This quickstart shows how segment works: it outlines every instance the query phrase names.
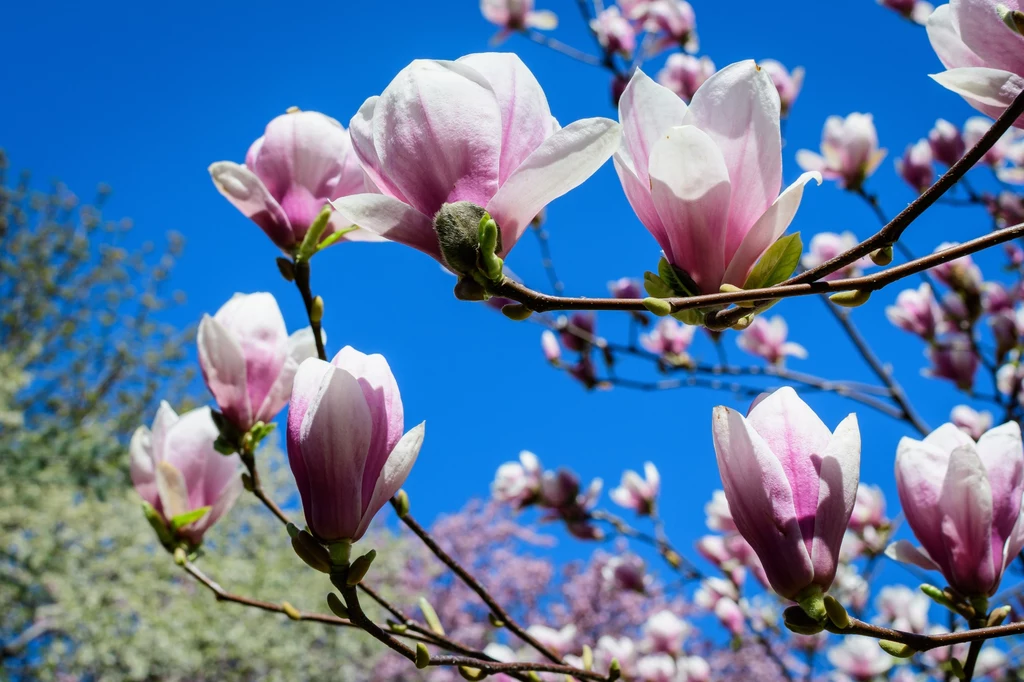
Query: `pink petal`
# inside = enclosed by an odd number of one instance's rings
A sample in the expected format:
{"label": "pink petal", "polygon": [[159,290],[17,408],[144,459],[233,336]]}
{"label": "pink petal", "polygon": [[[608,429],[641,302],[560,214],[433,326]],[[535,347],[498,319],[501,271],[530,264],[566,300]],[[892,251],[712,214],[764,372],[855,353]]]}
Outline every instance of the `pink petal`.
{"label": "pink petal", "polygon": [[651,189],[649,183],[645,185],[639,180],[627,159],[623,156],[621,147],[613,157],[614,166],[627,199],[640,221],[651,234],[666,253],[670,253],[671,247],[667,233],[651,197]]}
{"label": "pink petal", "polygon": [[359,160],[364,172],[376,188],[381,192],[408,204],[408,201],[398,188],[384,175],[379,157],[374,144],[374,113],[380,96],[372,96],[366,100],[357,113],[351,120],[349,130],[354,153]]}
{"label": "pink petal", "polygon": [[648,169],[651,150],[656,142],[672,127],[682,125],[688,107],[675,93],[654,81],[638,68],[620,97],[618,110],[623,132],[623,159],[639,180],[641,185],[649,187]]}
{"label": "pink petal", "polygon": [[244,429],[253,423],[252,409],[247,388],[246,361],[241,345],[236,337],[225,326],[209,315],[205,315],[199,325],[197,339],[199,362],[205,382],[220,410],[233,423]]}
{"label": "pink petal", "polygon": [[986,63],[966,45],[961,37],[959,29],[954,23],[954,19],[951,9],[951,5],[947,4],[936,8],[930,16],[926,26],[927,34],[932,46],[943,65],[948,69],[971,66],[982,66]]}
{"label": "pink petal", "polygon": [[940,571],[940,568],[923,549],[917,547],[908,541],[904,540],[899,540],[889,545],[885,551],[886,556],[896,561],[917,566],[923,569],[928,570]]}
{"label": "pink petal", "polygon": [[1021,515],[1021,501],[1024,494],[1024,451],[1022,447],[1020,426],[1015,422],[1008,422],[984,433],[977,443],[977,451],[991,487],[993,506],[993,515],[992,552],[994,557],[1002,557],[1006,540],[1011,537]]}
{"label": "pink petal", "polygon": [[949,10],[953,16],[963,42],[989,67],[1016,73],[1024,73],[1024,37],[1005,26],[999,16],[997,6],[1002,3],[993,0],[951,0]]}
{"label": "pink petal", "polygon": [[945,547],[941,527],[941,516],[936,513],[951,451],[961,442],[948,443],[954,439],[971,440],[952,424],[945,424],[922,441],[904,437],[898,444],[895,466],[897,488],[903,512],[912,531],[929,555],[940,560],[945,556]]}
{"label": "pink petal", "polygon": [[592,118],[576,121],[552,134],[512,173],[486,206],[487,210],[499,225],[502,233],[502,256],[508,253],[536,215],[552,201],[580,185],[608,160],[619,145],[621,132],[620,126],[610,119]]}
{"label": "pink petal", "polygon": [[725,254],[735,253],[747,232],[777,198],[781,189],[782,171],[779,95],[769,74],[751,60],[730,65],[710,77],[695,93],[684,120],[684,125],[696,125],[714,140],[726,162],[731,183],[734,189]]}
{"label": "pink petal", "polygon": [[818,463],[820,483],[811,554],[816,580],[819,584],[830,584],[835,575],[840,547],[856,501],[860,467],[861,441],[856,415],[851,414],[838,425]]}
{"label": "pink petal", "polygon": [[695,126],[671,127],[654,146],[651,152],[649,169],[652,197],[662,223],[665,227],[670,247],[666,254],[672,264],[687,271],[704,293],[715,293],[721,283],[725,267],[724,251],[730,204],[731,189],[726,161],[712,138]]}
{"label": "pink petal", "polygon": [[[963,97],[971,106],[993,118],[998,118],[1020,93],[1024,87],[1024,79],[1019,75],[1005,71],[979,67],[967,67],[954,69],[931,76],[936,82]],[[1020,117],[1015,124],[1018,128],[1024,125],[1024,117]]]}
{"label": "pink petal", "polygon": [[989,593],[998,582],[998,569],[1002,562],[1002,552],[1000,547],[997,568],[996,559],[992,553],[991,540],[993,517],[993,503],[992,490],[987,478],[985,468],[973,446],[961,446],[952,451],[939,500],[938,512],[941,518],[941,528],[948,560],[946,576],[954,586],[972,596]]}
{"label": "pink petal", "polygon": [[425,423],[421,422],[402,437],[389,456],[375,483],[372,495],[364,508],[363,518],[356,535],[356,539],[363,534],[378,511],[403,485],[418,457],[425,434]]}
{"label": "pink petal", "polygon": [[442,257],[431,219],[402,201],[388,196],[376,194],[360,194],[340,198],[331,202],[332,207],[349,222],[392,241],[398,242],[417,249],[440,261]]}
{"label": "pink petal", "polygon": [[212,164],[208,169],[218,191],[247,217],[261,227],[276,245],[283,250],[288,251],[296,245],[296,238],[285,214],[281,207],[256,175],[246,167],[232,162],[223,161]]}

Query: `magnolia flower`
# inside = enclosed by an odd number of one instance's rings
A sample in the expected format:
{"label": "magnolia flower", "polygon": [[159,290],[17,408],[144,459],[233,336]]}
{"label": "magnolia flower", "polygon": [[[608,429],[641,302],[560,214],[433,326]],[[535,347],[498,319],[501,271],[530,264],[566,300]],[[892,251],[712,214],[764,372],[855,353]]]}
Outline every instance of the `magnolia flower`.
{"label": "magnolia flower", "polygon": [[[996,118],[1008,107],[1024,87],[1024,39],[1018,29],[1010,28],[1002,19],[1003,12],[1020,12],[1024,7],[1020,0],[951,0],[950,4],[939,6],[927,19],[927,31],[930,43],[947,71],[932,76],[939,84],[960,95],[973,107],[984,114]],[[1024,119],[1018,118],[1016,125],[1024,125]]]}
{"label": "magnolia flower", "polygon": [[589,350],[595,338],[596,332],[596,317],[593,313],[583,312],[575,312],[569,317],[559,317],[558,326],[561,331],[559,335],[562,344],[571,351],[582,352]]}
{"label": "magnolia flower", "polygon": [[624,277],[608,283],[608,288],[613,297],[626,299],[633,298],[644,298],[640,284],[633,278]]}
{"label": "magnolia flower", "polygon": [[706,517],[706,525],[711,530],[727,533],[737,532],[737,529],[730,510],[728,501],[723,490],[715,490],[712,495],[712,499],[704,505],[704,510]]}
{"label": "magnolia flower", "polygon": [[511,32],[524,30],[528,28],[544,30],[552,30],[556,28],[558,23],[557,17],[553,12],[546,10],[534,10],[534,0],[480,0],[480,11],[487,21],[503,29],[498,35],[499,40]]}
{"label": "magnolia flower", "polygon": [[970,391],[973,386],[974,378],[980,361],[969,336],[962,333],[957,333],[925,350],[925,354],[933,366],[921,372],[926,376],[947,379],[954,382],[961,390]]}
{"label": "magnolia flower", "polygon": [[730,598],[721,598],[715,604],[713,610],[715,615],[726,630],[735,637],[741,636],[745,628],[746,619],[741,606],[737,602]]}
{"label": "magnolia flower", "polygon": [[601,568],[601,576],[606,589],[644,593],[653,580],[652,576],[648,575],[643,560],[638,556],[630,554],[623,557],[612,557]]}
{"label": "magnolia flower", "polygon": [[578,651],[577,635],[578,631],[576,626],[572,624],[567,625],[558,630],[539,624],[535,624],[527,627],[527,632],[547,649],[553,652],[560,658]]}
{"label": "magnolia flower", "polygon": [[783,317],[776,315],[769,319],[762,317],[755,317],[749,326],[737,338],[737,344],[740,348],[753,355],[760,357],[773,364],[782,364],[785,358],[789,356],[804,360],[807,356],[807,351],[804,347],[794,342],[787,342],[788,327]]}
{"label": "magnolia flower", "polygon": [[878,0],[878,3],[895,11],[905,18],[918,24],[925,25],[934,9],[933,5],[923,0]]}
{"label": "magnolia flower", "polygon": [[860,463],[860,437],[856,416],[851,414],[832,432],[791,387],[783,387],[756,403],[746,417],[731,408],[716,406],[713,416],[713,435],[720,474],[731,512],[741,535],[750,543],[763,565],[773,589],[784,598],[797,599],[811,591],[829,589],[835,576],[841,542],[855,503]]}
{"label": "magnolia flower", "polygon": [[418,456],[424,436],[424,423],[420,424],[404,434],[404,413],[398,386],[387,362],[382,355],[367,355],[346,346],[328,363],[314,358],[303,362],[296,375],[288,413],[287,440],[289,462],[299,490],[306,522],[311,533],[323,542],[356,541],[363,536],[374,516],[404,483]]}
{"label": "magnolia flower", "polygon": [[[846,252],[858,245],[860,241],[851,231],[841,233],[823,232],[815,234],[810,241],[808,253],[803,255],[801,263],[805,269],[812,269]],[[858,276],[862,273],[862,269],[873,265],[869,257],[865,256],[821,278],[823,280],[841,279]]]}
{"label": "magnolia flower", "polygon": [[916,289],[908,289],[901,292],[897,297],[895,304],[886,308],[885,313],[889,321],[897,327],[926,339],[930,340],[945,330],[946,324],[942,310],[935,298],[931,286],[927,283],[923,283]]}
{"label": "magnolia flower", "polygon": [[922,547],[916,547],[906,540],[891,544],[886,553],[892,558],[930,570],[939,570],[954,590],[967,597],[990,596],[996,592],[1004,570],[1024,547],[1024,527],[1021,523],[1021,501],[1024,494],[1024,456],[1020,428],[1016,422],[1009,422],[986,432],[977,442],[952,423],[944,424],[921,441],[905,437],[898,444],[895,472],[898,492],[907,522]]}
{"label": "magnolia flower", "polygon": [[1020,364],[1018,359],[1013,361],[1005,363],[997,370],[996,379],[996,386],[999,393],[1009,396],[1016,396],[1019,401],[1022,395],[1021,387],[1024,382],[1024,365]]}
{"label": "magnolia flower", "polygon": [[[1000,137],[992,147],[983,155],[981,162],[998,169],[1009,156],[1014,145],[1020,138],[1021,134],[1019,130],[1010,129]],[[963,129],[963,139],[966,147],[971,148],[975,146],[991,127],[994,122],[987,118],[975,116],[966,120]]]}
{"label": "magnolia flower", "polygon": [[881,650],[874,640],[864,637],[844,637],[841,644],[828,650],[827,657],[830,663],[840,671],[851,677],[858,682],[869,682],[877,676],[885,674],[894,666],[895,659]]}
{"label": "magnolia flower", "polygon": [[636,35],[634,27],[621,13],[618,7],[612,6],[605,9],[594,19],[590,20],[590,26],[602,47],[608,53],[620,53],[627,59],[631,58],[636,46]]}
{"label": "magnolia flower", "polygon": [[839,602],[856,611],[861,611],[866,605],[870,591],[870,586],[854,565],[847,563],[839,563],[833,585],[830,592]]}
{"label": "magnolia flower", "polygon": [[932,603],[930,598],[918,590],[914,590],[902,585],[882,587],[875,601],[879,620],[884,624],[896,629],[922,634],[926,634],[928,630],[928,613]]}
{"label": "magnolia flower", "polygon": [[598,640],[593,652],[597,670],[609,670],[612,660],[618,661],[622,675],[628,679],[634,677],[637,657],[637,649],[633,640],[628,637],[617,638],[607,635],[603,635]]}
{"label": "magnolia flower", "polygon": [[215,450],[214,444],[219,434],[208,408],[195,409],[180,416],[165,402],[161,402],[151,429],[141,425],[134,433],[129,444],[131,480],[138,494],[169,534],[165,541],[180,539],[193,546],[199,545],[206,531],[230,509],[243,489],[240,474],[240,461],[237,454],[225,456]]}
{"label": "magnolia flower", "polygon": [[[217,190],[240,211],[258,225],[283,252],[291,253],[300,245],[313,221],[331,200],[367,191],[366,178],[353,151],[348,131],[334,119],[313,111],[298,111],[276,117],[267,125],[264,135],[250,145],[244,165],[228,161],[215,162],[208,168]],[[323,237],[352,226],[339,215],[332,214]],[[358,228],[341,238],[353,241],[380,241],[379,236]]]}
{"label": "magnolia flower", "polygon": [[492,495],[494,499],[500,502],[513,504],[516,508],[522,508],[534,503],[540,494],[542,468],[536,454],[525,450],[520,453],[519,462],[506,462],[499,467],[491,487]]}
{"label": "magnolia flower", "polygon": [[848,526],[852,530],[859,533],[867,528],[880,526],[888,522],[885,516],[886,504],[884,494],[879,486],[861,483],[857,490],[854,508]]}
{"label": "magnolia flower", "polygon": [[699,42],[696,30],[696,17],[692,6],[684,0],[650,0],[643,9],[644,29],[650,33],[660,35],[659,39],[653,44],[652,51],[656,52],[676,46],[681,46],[686,52],[695,53],[699,48]]}
{"label": "magnolia flower", "polygon": [[929,133],[928,140],[935,160],[947,166],[952,166],[963,156],[966,150],[965,142],[958,128],[950,122],[940,118],[936,120],[935,125]]}
{"label": "magnolia flower", "polygon": [[[332,203],[351,222],[424,252],[445,264],[433,219],[445,204],[486,210],[500,227],[500,257],[507,254],[538,213],[551,201],[582,183],[612,155],[621,134],[618,124],[602,117],[580,120],[560,129],[549,111],[547,100],[536,78],[514,53],[484,53],[465,56],[456,61],[416,60],[400,72],[380,96],[368,98],[351,122],[352,143],[364,169],[382,193],[349,196]],[[450,269],[460,270],[464,264],[448,263]]]}
{"label": "magnolia flower", "polygon": [[293,378],[301,362],[317,355],[313,331],[307,327],[288,336],[282,315],[272,293],[248,294],[237,294],[219,309],[213,317],[205,314],[199,325],[197,339],[199,361],[204,379],[220,410],[231,424],[244,434],[258,421],[270,422],[288,402],[291,395]]}
{"label": "magnolia flower", "polygon": [[[996,197],[987,197],[987,208],[994,218],[1000,228],[1016,225],[1024,222],[1024,197],[1008,190],[1004,190]],[[1018,266],[1022,263],[1014,262],[1014,258],[1020,261],[1020,254],[1024,253],[1015,251],[1011,256],[1011,263]]]}
{"label": "magnolia flower", "polygon": [[547,511],[541,520],[547,521],[559,519],[564,521],[570,534],[579,539],[586,540],[598,540],[604,537],[603,531],[591,522],[591,512],[598,502],[603,486],[602,478],[593,479],[585,490],[581,488],[579,479],[573,472],[563,469],[556,472],[552,471],[545,471],[541,479],[539,502]]}
{"label": "magnolia flower", "polygon": [[669,610],[662,610],[649,617],[644,627],[644,649],[652,653],[660,653],[674,655],[681,653],[683,643],[692,627]]}
{"label": "magnolia flower", "polygon": [[980,439],[982,435],[992,427],[993,421],[993,416],[991,412],[985,411],[977,411],[966,405],[958,405],[952,409],[949,420],[974,440]]}
{"label": "magnolia flower", "polygon": [[820,176],[809,172],[779,195],[782,176],[779,98],[770,77],[751,60],[730,65],[712,76],[699,88],[688,107],[677,95],[637,70],[618,105],[624,140],[615,157],[615,166],[625,192],[637,216],[661,246],[669,263],[687,273],[703,294],[717,292],[723,283],[742,286],[759,258],[785,232],[797,210],[806,183]]}
{"label": "magnolia flower", "polygon": [[676,659],[677,670],[680,673],[675,682],[710,682],[712,672],[709,664],[705,659],[698,656],[683,656]]}
{"label": "magnolia flower", "polygon": [[820,155],[809,150],[798,150],[796,157],[798,165],[806,171],[819,171],[824,178],[837,180],[841,187],[854,191],[861,187],[865,179],[872,175],[886,155],[886,150],[878,148],[878,138],[871,114],[852,113],[845,118],[833,115],[827,119],[823,131]]}
{"label": "magnolia flower", "polygon": [[[970,255],[966,255],[932,267],[929,272],[944,284],[959,292],[966,292],[977,293],[981,291],[983,279],[980,269],[974,262]],[[937,246],[933,252],[937,253],[957,246],[959,242],[943,242]]]}
{"label": "magnolia flower", "polygon": [[541,342],[542,350],[546,360],[550,363],[558,365],[561,357],[561,349],[556,336],[551,330],[544,330],[541,335]]}
{"label": "magnolia flower", "polygon": [[738,600],[740,598],[739,591],[734,583],[722,578],[713,577],[702,580],[700,586],[695,592],[693,598],[694,605],[706,610],[713,611],[717,603],[722,599]]}
{"label": "magnolia flower", "polygon": [[636,471],[628,470],[623,474],[620,486],[610,491],[611,500],[623,508],[630,509],[640,515],[650,515],[654,513],[655,506],[660,487],[660,475],[654,464],[647,461],[644,466],[645,477],[643,479]]}
{"label": "magnolia flower", "polygon": [[803,67],[796,67],[791,72],[777,60],[767,59],[759,62],[760,66],[768,72],[779,94],[781,105],[781,117],[786,117],[791,109],[793,104],[799,95],[802,88],[805,71]]}
{"label": "magnolia flower", "polygon": [[640,658],[637,663],[636,670],[636,679],[640,682],[676,682],[677,673],[675,659],[667,654],[658,653]]}
{"label": "magnolia flower", "polygon": [[910,187],[921,193],[931,186],[934,179],[933,155],[931,147],[927,140],[922,139],[906,148],[904,155],[895,162],[897,172]]}
{"label": "magnolia flower", "polygon": [[715,66],[711,59],[706,56],[700,58],[682,53],[673,53],[667,59],[665,65],[658,73],[657,79],[660,84],[675,93],[687,103],[691,101],[698,88],[712,76],[716,70]]}
{"label": "magnolia flower", "polygon": [[649,352],[665,358],[672,364],[685,364],[688,360],[688,350],[692,343],[697,327],[680,323],[670,317],[665,317],[660,319],[649,333],[641,335],[639,341],[641,346]]}

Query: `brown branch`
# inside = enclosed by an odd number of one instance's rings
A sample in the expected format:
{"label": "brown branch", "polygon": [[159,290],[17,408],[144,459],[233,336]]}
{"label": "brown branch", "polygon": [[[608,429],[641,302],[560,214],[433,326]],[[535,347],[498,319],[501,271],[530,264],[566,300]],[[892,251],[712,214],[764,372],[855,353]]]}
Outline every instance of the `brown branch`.
{"label": "brown branch", "polygon": [[291,521],[283,511],[266,493],[263,488],[253,452],[245,449],[239,449],[240,458],[249,475],[249,486],[250,492],[267,507],[281,523],[286,525]]}
{"label": "brown branch", "polygon": [[318,356],[321,360],[327,361],[326,351],[324,347],[321,330],[321,325],[319,321],[314,321],[312,313],[314,301],[310,286],[310,266],[308,260],[297,260],[294,264],[294,281],[302,297],[313,334]]}
{"label": "brown branch", "polygon": [[1024,634],[1024,621],[1016,622],[998,626],[985,627],[934,635],[922,635],[871,624],[852,617],[850,627],[842,630],[832,627],[829,631],[838,634],[852,634],[887,640],[906,645],[918,652],[928,651],[936,648]]}

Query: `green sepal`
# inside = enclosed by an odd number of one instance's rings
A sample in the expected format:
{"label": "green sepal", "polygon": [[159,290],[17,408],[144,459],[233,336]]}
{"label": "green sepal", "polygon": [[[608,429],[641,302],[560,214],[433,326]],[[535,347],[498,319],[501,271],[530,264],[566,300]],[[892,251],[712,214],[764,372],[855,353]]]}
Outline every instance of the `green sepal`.
{"label": "green sepal", "polygon": [[376,556],[376,551],[371,549],[369,552],[359,557],[352,562],[347,575],[346,581],[348,585],[354,586],[360,583],[366,575]]}
{"label": "green sepal", "polygon": [[671,305],[666,301],[660,298],[650,297],[646,297],[642,302],[646,309],[653,314],[660,317],[666,316],[671,314]]}
{"label": "green sepal", "polygon": [[423,614],[425,621],[433,632],[441,636],[445,636],[445,631],[432,605],[424,597],[420,597],[418,604],[420,609]]}
{"label": "green sepal", "polygon": [[644,287],[649,296],[656,298],[670,298],[676,295],[669,286],[657,275],[647,270],[644,274]]}
{"label": "green sepal", "polygon": [[317,252],[320,240],[329,223],[333,209],[328,203],[322,209],[308,229],[296,253],[296,261],[306,261]]}
{"label": "green sepal", "polygon": [[347,608],[340,598],[335,593],[331,592],[327,594],[327,603],[329,608],[333,614],[340,618],[349,619],[349,613]]}
{"label": "green sepal", "polygon": [[840,602],[830,595],[824,596],[824,606],[829,619],[833,624],[840,629],[846,629],[850,627],[851,623],[849,615],[846,610]]}
{"label": "green sepal", "polygon": [[170,523],[171,529],[175,532],[184,527],[202,518],[212,507],[210,506],[204,506],[188,512],[175,516],[170,519]]}
{"label": "green sepal", "polygon": [[766,288],[784,281],[792,275],[799,264],[802,253],[802,242],[799,232],[791,235],[785,235],[772,244],[757,263],[743,285],[742,289],[755,289]]}
{"label": "green sepal", "polygon": [[163,518],[150,503],[143,501],[142,506],[143,512],[145,517],[157,535],[162,545],[168,546],[172,543],[173,537]]}
{"label": "green sepal", "polygon": [[701,326],[704,324],[705,316],[704,310],[700,309],[688,309],[672,313],[672,317],[685,324],[693,326]]}
{"label": "green sepal", "polygon": [[214,449],[220,454],[228,456],[235,454],[237,451],[237,446],[221,435],[214,441]]}
{"label": "green sepal", "polygon": [[421,642],[417,642],[415,658],[415,666],[419,669],[423,669],[427,667],[430,659],[429,652],[425,645]]}
{"label": "green sepal", "polygon": [[322,240],[317,247],[316,252],[317,253],[324,250],[338,241],[344,236],[359,229],[359,227],[354,225],[344,229],[336,231]]}
{"label": "green sepal", "polygon": [[879,646],[888,654],[897,658],[911,658],[917,651],[908,645],[888,640],[879,640]]}
{"label": "green sepal", "polygon": [[818,622],[824,621],[827,615],[822,589],[819,585],[811,584],[802,590],[794,599],[809,618]]}

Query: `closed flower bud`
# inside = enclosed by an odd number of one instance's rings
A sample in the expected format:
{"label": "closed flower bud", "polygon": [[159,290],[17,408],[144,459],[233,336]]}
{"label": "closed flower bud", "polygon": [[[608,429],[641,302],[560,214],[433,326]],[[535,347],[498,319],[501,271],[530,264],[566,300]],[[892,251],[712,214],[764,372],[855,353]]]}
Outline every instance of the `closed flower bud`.
{"label": "closed flower bud", "polygon": [[610,491],[610,496],[613,502],[624,508],[630,509],[640,515],[649,515],[653,513],[660,488],[660,475],[654,463],[648,462],[644,464],[645,477],[642,477],[634,471],[628,470],[623,474],[620,486]]}
{"label": "closed flower bud", "polygon": [[927,140],[920,140],[915,144],[908,146],[902,158],[896,160],[896,168],[898,173],[908,185],[920,194],[930,187],[934,180],[933,153]]}
{"label": "closed flower bud", "polygon": [[715,407],[713,419],[714,444],[725,491],[736,527],[758,555],[773,589],[785,598],[796,599],[808,590],[827,591],[835,577],[841,543],[855,503],[860,463],[860,436],[855,415],[848,416],[833,433],[790,387],[779,389],[754,405],[747,417],[727,407]]}
{"label": "closed flower bud", "polygon": [[417,458],[423,439],[424,425],[420,424],[403,435],[404,425],[403,407],[397,384],[385,359],[379,355],[365,355],[347,346],[329,363],[316,359],[305,360],[297,372],[288,415],[288,457],[301,497],[307,525],[317,539],[324,542],[355,541],[361,538],[375,515],[403,484]]}
{"label": "closed flower bud", "polygon": [[967,149],[958,127],[943,119],[938,119],[927,137],[935,160],[947,166],[951,166],[961,158]]}

